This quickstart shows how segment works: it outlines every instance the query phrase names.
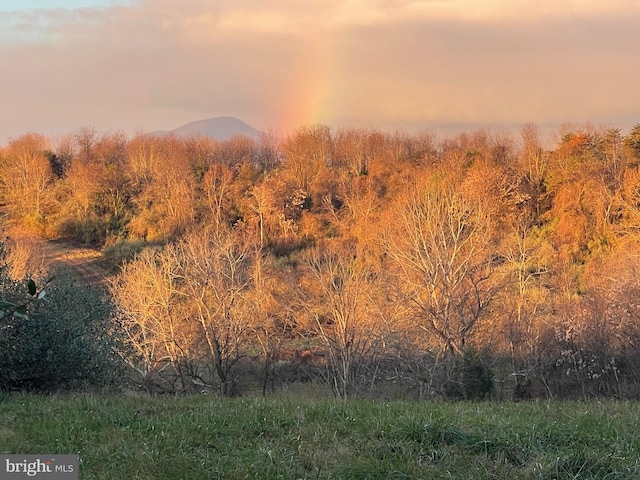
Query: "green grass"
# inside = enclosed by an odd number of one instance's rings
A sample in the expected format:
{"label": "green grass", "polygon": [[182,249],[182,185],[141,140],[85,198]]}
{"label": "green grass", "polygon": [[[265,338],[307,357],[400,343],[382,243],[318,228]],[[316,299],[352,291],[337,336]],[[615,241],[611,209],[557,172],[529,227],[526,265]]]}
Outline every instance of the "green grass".
{"label": "green grass", "polygon": [[640,479],[640,403],[428,403],[353,401],[345,403],[326,399],[292,398],[283,399],[267,398],[222,399],[203,396],[171,398],[142,398],[86,395],[60,396],[0,395],[0,452],[78,454],[81,462],[80,479],[285,479],[308,478],[383,479]]}

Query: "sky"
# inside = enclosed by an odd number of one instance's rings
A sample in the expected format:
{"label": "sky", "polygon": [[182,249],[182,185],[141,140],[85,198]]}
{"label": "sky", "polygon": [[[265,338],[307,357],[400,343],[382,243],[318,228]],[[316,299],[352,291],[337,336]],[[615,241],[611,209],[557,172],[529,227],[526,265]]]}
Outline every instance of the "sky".
{"label": "sky", "polygon": [[525,123],[534,123],[543,129],[568,124],[588,124],[626,129],[640,122],[640,2],[634,0],[111,0],[0,0],[0,145],[30,131],[54,137],[88,127],[101,132],[136,132],[174,129],[188,122],[219,116],[234,116],[261,130],[286,133],[304,125],[324,124],[337,128],[373,128],[388,131],[518,129]]}

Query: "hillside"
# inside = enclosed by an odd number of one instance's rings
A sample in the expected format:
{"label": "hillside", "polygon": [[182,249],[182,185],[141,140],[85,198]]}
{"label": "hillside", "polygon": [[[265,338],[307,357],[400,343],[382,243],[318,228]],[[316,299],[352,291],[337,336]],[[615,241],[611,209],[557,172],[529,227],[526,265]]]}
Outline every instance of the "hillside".
{"label": "hillside", "polygon": [[[527,125],[518,140],[481,131],[439,140],[427,131],[414,135],[357,130],[333,130],[325,126],[302,127],[286,137],[216,141],[204,138],[140,135],[130,139],[117,135],[86,138],[73,156],[50,150],[44,137],[27,134],[3,148],[0,175],[5,216],[22,229],[53,238],[68,238],[100,249],[116,268],[128,261],[113,278],[111,293],[131,349],[138,352],[127,360],[140,374],[139,385],[153,392],[191,392],[208,390],[231,396],[244,388],[274,389],[289,381],[322,379],[335,395],[346,398],[391,388],[417,398],[440,396],[451,398],[587,398],[597,396],[632,398],[640,397],[640,335],[638,302],[640,259],[640,125],[624,137],[617,129],[582,129],[565,134],[550,151],[541,145],[535,126]],[[85,265],[71,266],[82,277],[92,277]]]}

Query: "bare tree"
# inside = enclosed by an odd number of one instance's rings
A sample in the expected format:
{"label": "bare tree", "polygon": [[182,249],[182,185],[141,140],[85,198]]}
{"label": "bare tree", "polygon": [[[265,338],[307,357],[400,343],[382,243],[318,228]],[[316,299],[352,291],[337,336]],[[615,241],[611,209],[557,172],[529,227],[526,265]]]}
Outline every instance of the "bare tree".
{"label": "bare tree", "polygon": [[190,391],[197,385],[204,387],[218,387],[223,395],[233,395],[236,380],[233,376],[234,366],[244,353],[244,342],[254,306],[248,295],[252,283],[251,251],[238,232],[206,230],[198,232],[160,250],[147,249],[131,262],[125,265],[111,285],[111,290],[122,316],[122,321],[130,346],[136,355],[128,359],[131,366],[147,378],[161,372],[160,378],[167,380],[169,368],[179,382],[175,390]]}
{"label": "bare tree", "polygon": [[236,380],[233,375],[235,365],[245,353],[243,349],[250,324],[251,313],[255,306],[249,299],[252,280],[252,252],[249,244],[245,242],[241,232],[210,229],[187,237],[177,245],[178,253],[183,264],[184,292],[192,312],[191,316],[197,323],[202,334],[206,356],[218,380],[221,394],[228,396],[235,394]]}
{"label": "bare tree", "polygon": [[334,246],[326,245],[321,248],[313,250],[306,260],[307,271],[309,275],[306,291],[306,307],[313,317],[317,334],[326,347],[329,361],[329,376],[334,392],[338,397],[346,399],[354,394],[362,369],[378,345],[378,331],[377,318],[373,313],[372,295],[374,295],[375,276],[372,269],[362,256],[356,255],[356,249],[349,245]]}
{"label": "bare tree", "polygon": [[262,249],[264,247],[268,239],[269,225],[272,219],[276,217],[277,208],[275,204],[275,198],[274,193],[266,181],[254,186],[248,191],[249,208],[254,212],[257,217],[257,227],[259,234],[259,244]]}
{"label": "bare tree", "polygon": [[53,179],[50,164],[45,154],[47,146],[47,140],[40,134],[28,134],[11,141],[5,151],[5,155],[0,158],[0,176],[1,196],[7,213],[12,217],[20,221],[26,226],[37,230],[43,228],[46,215],[52,200],[51,191],[49,187]]}
{"label": "bare tree", "polygon": [[145,250],[133,261],[123,266],[121,273],[112,280],[110,288],[121,316],[121,324],[125,332],[132,355],[122,355],[128,364],[143,376],[143,385],[152,390],[159,388],[169,391],[190,391],[193,386],[192,364],[195,354],[193,350],[196,337],[190,323],[184,294],[182,290],[183,277],[178,255],[174,247],[169,246],[160,251],[149,249]]}
{"label": "bare tree", "polygon": [[210,222],[215,231],[220,232],[225,229],[225,225],[229,220],[229,216],[228,212],[232,201],[232,195],[233,173],[229,167],[223,164],[215,164],[205,173],[202,184],[203,194],[207,218],[210,218]]}
{"label": "bare tree", "polygon": [[493,297],[495,289],[490,281],[493,253],[490,247],[489,222],[482,204],[470,202],[450,184],[431,182],[414,187],[397,211],[397,228],[386,240],[386,250],[398,268],[399,286],[408,301],[413,305],[414,319],[420,329],[436,337],[441,346],[448,352],[458,355],[462,354],[466,343]]}
{"label": "bare tree", "polygon": [[5,251],[8,270],[10,277],[15,280],[21,280],[35,274],[41,274],[45,276],[50,264],[48,260],[48,249],[37,237],[28,235],[21,235],[17,237],[7,238]]}
{"label": "bare tree", "polygon": [[253,338],[259,346],[262,353],[262,373],[261,378],[262,394],[266,395],[268,388],[273,393],[275,389],[276,374],[275,361],[285,341],[292,336],[296,328],[295,313],[292,307],[291,283],[290,272],[285,269],[278,269],[273,261],[273,257],[269,256],[260,248],[256,248],[254,254],[253,279],[253,288],[250,294],[250,300],[254,305],[252,322],[250,328]]}
{"label": "bare tree", "polygon": [[282,147],[284,158],[284,167],[289,173],[296,187],[309,192],[312,183],[322,176],[331,165],[333,158],[333,141],[329,127],[320,125],[301,128],[284,140]]}

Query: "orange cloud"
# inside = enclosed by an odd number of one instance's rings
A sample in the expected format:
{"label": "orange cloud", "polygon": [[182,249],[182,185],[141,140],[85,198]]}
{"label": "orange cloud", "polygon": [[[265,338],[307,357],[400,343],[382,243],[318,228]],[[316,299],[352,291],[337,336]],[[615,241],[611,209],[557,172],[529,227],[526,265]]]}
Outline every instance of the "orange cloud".
{"label": "orange cloud", "polygon": [[168,129],[189,121],[220,115],[234,115],[261,129],[290,128],[303,123],[389,128],[415,128],[456,123],[481,125],[502,123],[637,122],[640,99],[636,78],[640,78],[636,47],[640,42],[640,5],[625,0],[559,2],[548,0],[433,0],[429,1],[363,0],[239,0],[225,3],[218,0],[140,0],[135,4],[104,9],[48,10],[17,14],[0,13],[0,63],[7,74],[0,77],[0,141],[24,132],[63,133],[88,124],[100,130]]}

